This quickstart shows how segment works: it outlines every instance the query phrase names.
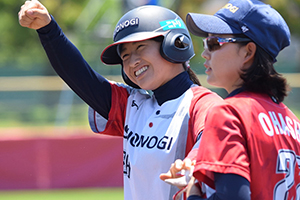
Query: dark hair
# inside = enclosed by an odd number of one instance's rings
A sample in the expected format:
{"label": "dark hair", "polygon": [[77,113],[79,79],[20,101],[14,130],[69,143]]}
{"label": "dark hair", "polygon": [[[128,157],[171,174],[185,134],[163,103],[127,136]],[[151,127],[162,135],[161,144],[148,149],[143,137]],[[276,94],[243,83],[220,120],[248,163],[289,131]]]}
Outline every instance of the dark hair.
{"label": "dark hair", "polygon": [[193,83],[198,85],[201,86],[201,85],[200,81],[195,73],[190,67],[188,64],[184,63],[183,66],[185,70],[186,72],[187,70],[190,79]]}
{"label": "dark hair", "polygon": [[[289,87],[285,78],[274,69],[273,62],[273,58],[260,47],[261,46],[256,45],[256,49],[254,61],[252,65],[249,68],[241,70],[244,72],[240,76],[244,82],[241,86],[245,88],[245,90],[258,93],[264,93],[269,95],[275,98],[278,102],[282,102],[287,95],[288,91],[289,91]],[[246,44],[241,44],[244,45]]]}

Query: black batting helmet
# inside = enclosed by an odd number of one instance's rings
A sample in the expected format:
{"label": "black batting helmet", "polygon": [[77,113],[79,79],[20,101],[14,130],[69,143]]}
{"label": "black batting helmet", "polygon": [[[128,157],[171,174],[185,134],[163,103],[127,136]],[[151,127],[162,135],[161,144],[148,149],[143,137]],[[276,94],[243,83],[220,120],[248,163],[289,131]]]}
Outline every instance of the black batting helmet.
{"label": "black batting helmet", "polygon": [[161,52],[162,57],[171,62],[176,63],[183,63],[191,59],[194,55],[194,51],[190,35],[182,19],[174,12],[166,8],[159,6],[149,5],[135,8],[123,15],[123,16],[116,25],[113,36],[114,43],[104,49],[101,55],[102,62],[109,65],[121,64],[122,61],[118,54],[117,50],[118,44],[141,41],[151,39],[156,37],[163,36],[163,39],[160,52]]}

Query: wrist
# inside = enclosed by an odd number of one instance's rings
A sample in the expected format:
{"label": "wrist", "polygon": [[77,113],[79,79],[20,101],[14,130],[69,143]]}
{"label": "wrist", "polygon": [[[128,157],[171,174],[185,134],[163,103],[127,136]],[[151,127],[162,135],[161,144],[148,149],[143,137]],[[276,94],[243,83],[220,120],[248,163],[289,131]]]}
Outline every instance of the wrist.
{"label": "wrist", "polygon": [[47,33],[51,30],[55,23],[55,20],[53,16],[49,14],[50,18],[50,22],[46,25],[38,29],[37,30],[38,33],[43,33],[41,34],[46,33]]}

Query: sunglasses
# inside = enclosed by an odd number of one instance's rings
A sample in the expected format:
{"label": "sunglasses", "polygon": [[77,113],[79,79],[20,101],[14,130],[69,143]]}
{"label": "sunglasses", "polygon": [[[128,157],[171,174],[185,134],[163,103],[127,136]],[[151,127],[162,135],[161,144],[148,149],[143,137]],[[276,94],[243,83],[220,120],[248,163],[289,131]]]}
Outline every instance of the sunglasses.
{"label": "sunglasses", "polygon": [[248,38],[222,38],[214,36],[210,36],[212,37],[208,37],[204,39],[203,38],[203,43],[204,49],[208,49],[209,51],[213,51],[217,50],[221,48],[223,44],[230,43],[236,43],[249,42],[252,40]]}

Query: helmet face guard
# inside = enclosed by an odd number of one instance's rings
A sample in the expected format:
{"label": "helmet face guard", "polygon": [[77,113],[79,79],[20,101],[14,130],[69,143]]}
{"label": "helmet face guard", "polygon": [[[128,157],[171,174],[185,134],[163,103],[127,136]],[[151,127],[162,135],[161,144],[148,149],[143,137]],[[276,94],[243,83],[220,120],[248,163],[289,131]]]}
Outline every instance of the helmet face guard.
{"label": "helmet face guard", "polygon": [[194,56],[194,51],[190,35],[183,20],[174,12],[166,8],[158,6],[149,5],[138,7],[124,14],[117,24],[114,31],[113,37],[114,43],[106,47],[101,54],[101,59],[104,64],[111,65],[122,64],[122,61],[118,53],[118,45],[123,43],[136,42],[151,39],[162,35],[163,39],[160,50],[161,56],[170,62],[177,63],[184,63],[189,60]]}

